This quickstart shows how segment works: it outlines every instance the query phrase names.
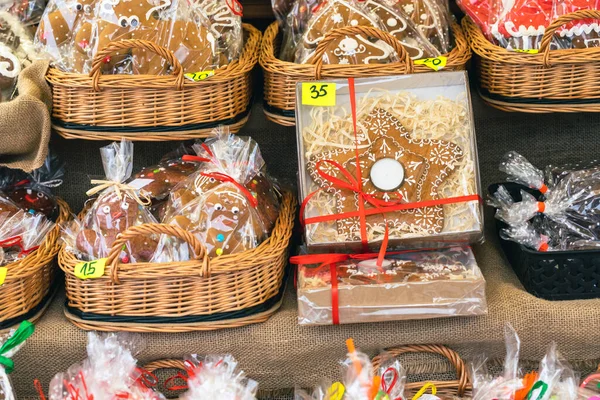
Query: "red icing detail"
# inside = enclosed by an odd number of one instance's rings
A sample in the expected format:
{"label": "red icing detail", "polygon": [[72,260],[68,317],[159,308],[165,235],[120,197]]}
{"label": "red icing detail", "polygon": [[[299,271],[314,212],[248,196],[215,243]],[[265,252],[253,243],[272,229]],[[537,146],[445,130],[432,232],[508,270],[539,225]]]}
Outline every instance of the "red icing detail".
{"label": "red icing detail", "polygon": [[104,63],[109,63],[111,59],[110,56],[106,56],[103,60]]}
{"label": "red icing detail", "polygon": [[121,260],[122,263],[129,263],[130,261],[129,257],[127,256],[123,256]]}
{"label": "red icing detail", "polygon": [[30,203],[35,203],[39,200],[38,199],[37,197],[33,197],[28,194],[25,197],[26,200]]}

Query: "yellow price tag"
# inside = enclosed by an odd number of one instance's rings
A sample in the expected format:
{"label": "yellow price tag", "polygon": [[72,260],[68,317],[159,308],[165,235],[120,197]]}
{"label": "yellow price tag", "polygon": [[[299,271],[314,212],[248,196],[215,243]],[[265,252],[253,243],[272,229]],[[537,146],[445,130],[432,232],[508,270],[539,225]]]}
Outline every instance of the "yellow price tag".
{"label": "yellow price tag", "polygon": [[342,400],[344,396],[345,392],[345,388],[343,384],[339,382],[334,382],[331,386],[327,391],[327,399],[330,400]]}
{"label": "yellow price tag", "polygon": [[7,267],[0,267],[0,286],[5,282],[7,275],[8,270]]}
{"label": "yellow price tag", "polygon": [[188,73],[184,74],[185,77],[191,80],[196,82],[204,80],[211,76],[215,75],[215,70],[208,70],[204,71],[196,72],[192,73]]}
{"label": "yellow price tag", "polygon": [[301,96],[303,105],[322,106],[336,106],[336,83],[323,83],[303,82]]}
{"label": "yellow price tag", "polygon": [[75,265],[74,269],[74,273],[76,277],[83,280],[88,279],[94,279],[102,277],[104,274],[107,258],[103,258],[97,260],[86,262],[82,262]]}
{"label": "yellow price tag", "polygon": [[438,71],[442,69],[446,66],[447,62],[447,57],[441,56],[438,57],[415,60],[414,63],[416,65],[424,65],[436,71]]}
{"label": "yellow price tag", "polygon": [[515,52],[523,53],[534,54],[538,54],[539,52],[539,50],[537,49],[514,49]]}

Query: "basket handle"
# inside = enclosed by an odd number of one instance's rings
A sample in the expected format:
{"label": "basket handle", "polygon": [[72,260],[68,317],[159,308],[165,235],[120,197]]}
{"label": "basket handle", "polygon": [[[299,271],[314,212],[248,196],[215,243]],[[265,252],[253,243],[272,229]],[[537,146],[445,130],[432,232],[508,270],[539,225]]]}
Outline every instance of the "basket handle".
{"label": "basket handle", "polygon": [[[438,345],[405,345],[387,349],[384,351],[394,357],[408,353],[431,353],[441,355],[448,359],[455,368],[457,372],[458,380],[458,388],[457,388],[459,397],[463,397],[468,385],[468,376],[465,364],[461,357],[454,351],[446,346]],[[379,369],[382,361],[380,354],[372,359],[373,368]]]}
{"label": "basket handle", "polygon": [[164,58],[173,68],[173,75],[176,77],[175,82],[177,90],[182,90],[184,82],[184,72],[180,62],[171,51],[151,41],[134,39],[129,39],[118,41],[112,41],[104,48],[97,53],[92,62],[92,67],[89,76],[93,78],[93,87],[96,92],[101,91],[99,84],[99,80],[102,73],[102,68],[105,58],[115,51],[120,50],[137,48],[146,50],[154,53]]}
{"label": "basket handle", "polygon": [[547,27],[541,40],[539,52],[543,54],[543,65],[547,68],[551,66],[550,61],[550,44],[556,30],[562,26],[572,21],[587,19],[600,19],[600,10],[583,9],[560,16]]}
{"label": "basket handle", "polygon": [[405,74],[412,74],[414,70],[414,64],[408,53],[400,41],[390,34],[379,29],[367,26],[346,26],[348,27],[336,28],[329,32],[325,36],[319,43],[313,55],[307,62],[316,66],[315,71],[315,79],[321,79],[323,64],[323,55],[329,43],[345,35],[360,34],[382,40],[394,49],[400,59],[399,63],[405,65]]}
{"label": "basket handle", "polygon": [[121,283],[118,278],[119,256],[126,242],[139,236],[146,236],[154,234],[163,234],[176,237],[186,242],[194,252],[196,256],[194,260],[202,261],[201,276],[207,277],[210,276],[210,261],[205,246],[191,233],[176,226],[165,224],[149,223],[130,227],[118,235],[109,253],[106,264],[111,265],[111,281],[116,284]]}
{"label": "basket handle", "polygon": [[157,370],[162,369],[176,369],[185,370],[184,360],[170,359],[161,359],[163,360],[158,360],[151,362],[147,364],[143,367],[147,372],[153,373]]}

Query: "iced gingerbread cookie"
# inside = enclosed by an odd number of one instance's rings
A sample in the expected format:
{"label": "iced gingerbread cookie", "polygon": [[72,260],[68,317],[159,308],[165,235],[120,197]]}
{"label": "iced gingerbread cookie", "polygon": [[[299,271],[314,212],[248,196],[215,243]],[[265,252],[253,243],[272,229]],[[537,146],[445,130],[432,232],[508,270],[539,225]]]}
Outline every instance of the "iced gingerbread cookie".
{"label": "iced gingerbread cookie", "polygon": [[40,212],[47,216],[51,216],[56,210],[56,202],[44,192],[28,188],[19,188],[8,191],[7,194],[13,202],[20,206],[24,210],[30,212]]}
{"label": "iced gingerbread cookie", "polygon": [[[360,149],[358,156],[363,186],[363,191],[384,205],[390,205],[438,199],[437,189],[453,171],[456,164],[462,157],[463,153],[459,146],[442,140],[414,139],[394,116],[382,109],[374,109],[362,122],[368,137],[363,138],[359,144]],[[308,171],[315,182],[336,196],[336,213],[354,212],[360,208],[358,195],[349,190],[335,187],[328,181],[322,178],[319,171],[340,179],[345,179],[340,171],[330,161],[336,162],[344,167],[353,176],[357,176],[356,154],[354,149],[326,151],[312,156],[307,165]],[[366,220],[368,228],[377,228],[384,231],[386,221],[389,227],[403,232],[432,234],[442,232],[444,217],[442,206],[432,206],[373,215],[367,216]],[[337,230],[342,240],[353,241],[360,240],[360,218],[346,218],[337,221]],[[365,203],[365,209],[375,208],[371,204]]]}
{"label": "iced gingerbread cookie", "polygon": [[323,56],[324,63],[329,64],[382,64],[392,62],[397,60],[397,55],[393,48],[386,43],[380,40],[373,42],[369,40],[363,35],[358,34],[356,35],[346,35],[330,42]]}
{"label": "iced gingerbread cookie", "polygon": [[132,176],[131,184],[135,187],[139,186],[143,192],[147,194],[153,199],[162,199],[169,195],[172,189],[194,172],[195,172],[199,164],[195,163],[177,160],[178,161],[170,161],[154,166],[144,168],[139,172]]}
{"label": "iced gingerbread cookie", "polygon": [[6,19],[0,16],[0,89],[8,89],[15,85],[17,77],[22,69],[22,62],[17,55],[17,51],[20,45],[20,38],[11,27]]}
{"label": "iced gingerbread cookie", "polygon": [[424,36],[441,54],[450,52],[449,22],[445,11],[436,0],[400,0],[397,5],[408,15]]}

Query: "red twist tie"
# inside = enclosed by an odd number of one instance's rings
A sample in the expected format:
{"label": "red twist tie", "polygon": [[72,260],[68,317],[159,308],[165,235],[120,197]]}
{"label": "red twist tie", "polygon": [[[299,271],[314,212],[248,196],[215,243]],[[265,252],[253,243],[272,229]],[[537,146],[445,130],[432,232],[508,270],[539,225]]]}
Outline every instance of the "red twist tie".
{"label": "red twist tie", "polygon": [[204,172],[200,174],[206,177],[213,178],[222,182],[227,182],[231,183],[239,189],[244,195],[247,199],[251,206],[255,208],[258,206],[258,200],[250,192],[246,187],[238,182],[230,176],[219,172],[205,173]]}
{"label": "red twist tie", "polygon": [[549,247],[548,243],[544,243],[540,245],[538,249],[540,252],[544,252],[548,251]]}

